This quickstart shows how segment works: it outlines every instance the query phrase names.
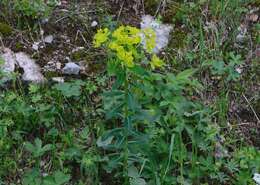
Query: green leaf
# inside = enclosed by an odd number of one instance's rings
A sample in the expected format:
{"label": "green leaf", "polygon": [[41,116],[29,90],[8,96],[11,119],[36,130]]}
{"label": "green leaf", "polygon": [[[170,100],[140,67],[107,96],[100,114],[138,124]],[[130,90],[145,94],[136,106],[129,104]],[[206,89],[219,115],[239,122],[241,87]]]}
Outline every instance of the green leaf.
{"label": "green leaf", "polygon": [[29,142],[26,142],[25,145],[25,149],[30,152],[32,153],[36,150],[35,149],[34,145]]}
{"label": "green leaf", "polygon": [[147,184],[145,180],[142,178],[131,178],[130,181],[130,185],[146,185]]}
{"label": "green leaf", "polygon": [[186,70],[185,70],[177,74],[176,79],[179,80],[188,80],[188,78],[192,76],[195,72],[195,70],[193,69],[188,69]]}
{"label": "green leaf", "polygon": [[41,150],[41,152],[43,152],[44,153],[53,149],[53,145],[52,144],[48,144],[44,146]]}
{"label": "green leaf", "polygon": [[41,149],[42,145],[42,141],[38,138],[36,138],[34,142],[35,142],[35,146],[37,149]]}
{"label": "green leaf", "polygon": [[128,176],[134,178],[139,178],[140,176],[138,170],[135,166],[131,165],[128,169]]}
{"label": "green leaf", "polygon": [[114,136],[110,136],[108,137],[103,140],[102,141],[102,137],[99,137],[97,141],[97,146],[100,147],[106,147],[111,144],[114,138]]}
{"label": "green leaf", "polygon": [[25,185],[41,185],[41,182],[40,173],[39,169],[32,169],[32,170],[26,173],[22,180],[22,184]]}
{"label": "green leaf", "polygon": [[56,183],[56,185],[61,185],[65,183],[69,182],[70,179],[70,175],[67,175],[60,171],[56,171],[54,174],[54,178]]}
{"label": "green leaf", "polygon": [[70,98],[68,97],[73,97],[73,96],[77,97],[81,95],[81,86],[83,86],[83,82],[81,81],[75,81],[73,82],[67,82],[60,84],[62,83],[56,84],[54,85],[53,88],[61,92],[64,96]]}
{"label": "green leaf", "polygon": [[97,146],[106,149],[117,149],[122,148],[123,144],[125,140],[125,138],[123,134],[123,128],[114,128],[116,129],[109,130],[105,132],[102,136],[98,138],[97,142]]}
{"label": "green leaf", "polygon": [[212,64],[212,69],[213,67],[212,71],[213,69],[212,73],[214,74],[223,75],[225,72],[225,63],[222,61],[214,61]]}

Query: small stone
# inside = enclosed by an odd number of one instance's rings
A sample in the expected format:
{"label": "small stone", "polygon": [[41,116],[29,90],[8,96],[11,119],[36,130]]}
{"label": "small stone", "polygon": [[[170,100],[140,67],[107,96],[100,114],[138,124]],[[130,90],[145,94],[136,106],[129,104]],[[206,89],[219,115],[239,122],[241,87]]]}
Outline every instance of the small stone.
{"label": "small stone", "polygon": [[236,70],[240,75],[242,73],[242,69],[239,67],[237,67]]}
{"label": "small stone", "polygon": [[54,39],[53,35],[49,35],[44,38],[44,42],[50,44],[52,43]]}
{"label": "small stone", "polygon": [[91,24],[91,27],[95,27],[99,24],[98,23],[97,21],[93,21]]}
{"label": "small stone", "polygon": [[34,42],[32,46],[33,50],[39,51],[37,50],[39,50],[39,46],[40,42]]}
{"label": "small stone", "polygon": [[54,77],[51,79],[55,82],[62,83],[64,83],[65,79],[64,81],[64,77]]}
{"label": "small stone", "polygon": [[62,70],[63,74],[72,75],[78,75],[80,71],[81,67],[78,65],[72,62],[68,62],[70,63],[66,63],[64,68]]}
{"label": "small stone", "polygon": [[42,24],[47,24],[49,22],[49,18],[45,18],[41,20]]}

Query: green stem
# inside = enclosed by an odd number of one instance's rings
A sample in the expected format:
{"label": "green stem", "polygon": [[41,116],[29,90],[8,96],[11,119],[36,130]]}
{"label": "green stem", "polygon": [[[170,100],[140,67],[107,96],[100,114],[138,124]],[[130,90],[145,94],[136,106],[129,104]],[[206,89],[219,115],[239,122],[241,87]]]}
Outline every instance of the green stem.
{"label": "green stem", "polygon": [[183,167],[183,155],[182,157],[183,153],[183,145],[182,134],[180,131],[179,135],[180,139],[180,157],[179,155],[180,159],[180,162],[179,160],[180,164],[180,169],[181,181],[181,185],[185,184],[184,183],[184,175],[183,170],[184,172]]}
{"label": "green stem", "polygon": [[128,109],[128,90],[129,86],[128,81],[128,77],[127,68],[125,72],[126,73],[124,87],[125,99],[124,116],[124,133],[125,137],[124,154],[124,169],[125,183],[123,184],[127,185],[129,184],[128,173],[128,142],[128,118],[129,114]]}

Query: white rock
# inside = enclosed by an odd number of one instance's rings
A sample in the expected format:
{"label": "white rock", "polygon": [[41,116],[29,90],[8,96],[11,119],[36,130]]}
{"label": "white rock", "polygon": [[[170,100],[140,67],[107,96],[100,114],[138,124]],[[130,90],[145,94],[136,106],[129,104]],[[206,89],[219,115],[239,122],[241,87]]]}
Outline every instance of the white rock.
{"label": "white rock", "polygon": [[64,77],[54,77],[51,79],[55,82],[62,83],[64,83],[65,79],[64,81]]}
{"label": "white rock", "polygon": [[99,24],[98,23],[97,21],[93,21],[91,24],[91,27],[95,27]]}
{"label": "white rock", "polygon": [[[173,29],[172,25],[162,24],[155,20],[152,16],[148,15],[146,15],[142,17],[141,25],[141,29],[145,29],[150,28],[154,30],[156,34],[156,46],[153,51],[154,53],[158,53],[168,45],[169,41],[170,33]],[[145,42],[142,43],[145,45]]]}
{"label": "white rock", "polygon": [[256,173],[255,172],[253,179],[256,183],[258,185],[260,185],[260,174]]}
{"label": "white rock", "polygon": [[32,46],[33,49],[37,51],[38,51],[40,42],[34,42]]}
{"label": "white rock", "polygon": [[20,52],[15,54],[16,58],[17,64],[23,69],[24,73],[22,76],[22,78],[24,81],[28,81],[38,83],[44,82],[44,78],[41,72],[40,71],[40,67],[36,64],[34,60],[32,59],[26,54],[22,52]]}
{"label": "white rock", "polygon": [[53,35],[49,35],[44,38],[44,42],[50,44],[52,43],[54,39]]}
{"label": "white rock", "polygon": [[65,67],[62,69],[63,74],[72,75],[78,75],[80,71],[81,67],[80,69],[80,66],[72,62],[68,62],[70,63],[66,63]]}
{"label": "white rock", "polygon": [[45,24],[49,22],[49,18],[45,18],[40,21],[44,24]]}
{"label": "white rock", "polygon": [[239,74],[241,74],[243,70],[241,69],[243,68],[237,67],[236,70]]}

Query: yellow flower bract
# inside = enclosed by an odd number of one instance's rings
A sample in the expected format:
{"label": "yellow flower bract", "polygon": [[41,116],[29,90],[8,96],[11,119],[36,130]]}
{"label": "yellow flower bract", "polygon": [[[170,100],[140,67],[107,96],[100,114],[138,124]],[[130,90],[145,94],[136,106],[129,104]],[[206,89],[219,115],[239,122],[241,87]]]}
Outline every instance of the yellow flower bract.
{"label": "yellow flower bract", "polygon": [[149,28],[145,29],[144,29],[143,33],[145,38],[145,45],[146,49],[149,53],[153,53],[152,52],[156,45],[156,34],[153,29]]}
{"label": "yellow flower bract", "polygon": [[107,41],[110,33],[108,29],[109,28],[104,28],[106,29],[102,29],[98,30],[99,31],[95,34],[94,38],[94,42],[92,43],[94,43],[94,47],[97,48],[101,46],[101,45]]}
{"label": "yellow flower bract", "polygon": [[[135,60],[138,60],[134,57],[136,57],[140,51],[140,46],[143,46],[143,50],[144,48],[148,53],[152,53],[153,49],[155,48],[156,40],[156,36],[155,32],[151,29],[149,29],[141,30],[135,27],[127,26],[121,26],[118,28],[113,32],[111,34],[107,28],[98,30],[98,31],[94,37],[94,42],[93,42],[95,47],[99,47],[103,45],[107,46],[111,51],[115,52],[116,55],[119,60],[122,64],[122,65],[130,68],[135,66]],[[156,55],[153,55],[152,60],[150,63],[152,69],[163,66],[163,61],[159,59]],[[142,36],[143,37],[145,45],[141,44],[142,40]]]}
{"label": "yellow flower bract", "polygon": [[161,68],[159,67],[163,67],[164,63],[163,60],[162,60],[158,57],[155,55],[154,56],[153,54],[152,59],[150,63],[152,69],[155,69],[156,67]]}

